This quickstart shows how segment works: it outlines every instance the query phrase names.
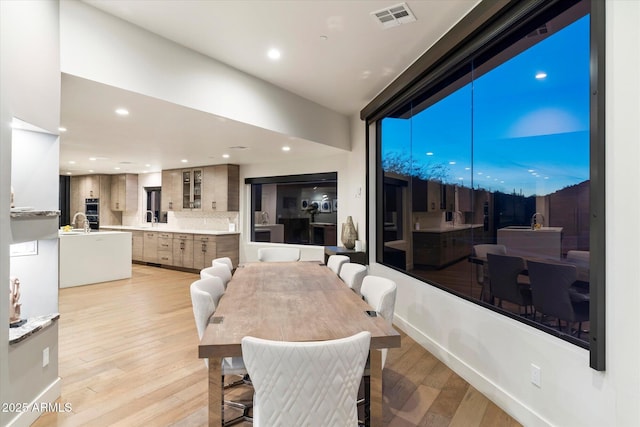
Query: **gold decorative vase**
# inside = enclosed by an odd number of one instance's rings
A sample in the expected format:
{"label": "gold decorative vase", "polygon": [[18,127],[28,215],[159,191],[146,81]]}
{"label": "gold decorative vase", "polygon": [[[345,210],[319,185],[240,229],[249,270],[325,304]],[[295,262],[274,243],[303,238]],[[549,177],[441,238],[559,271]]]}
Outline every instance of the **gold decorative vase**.
{"label": "gold decorative vase", "polygon": [[345,223],[342,224],[341,240],[345,248],[349,249],[353,249],[355,247],[355,243],[358,237],[357,235],[357,231],[354,224],[351,216],[348,216]]}

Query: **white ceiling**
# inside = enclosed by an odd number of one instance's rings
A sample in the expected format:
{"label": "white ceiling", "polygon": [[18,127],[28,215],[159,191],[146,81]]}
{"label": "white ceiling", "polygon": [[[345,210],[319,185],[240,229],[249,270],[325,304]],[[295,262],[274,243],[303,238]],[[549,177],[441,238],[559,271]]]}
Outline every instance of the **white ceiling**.
{"label": "white ceiling", "polygon": [[[480,0],[417,0],[405,2],[417,18],[416,22],[385,29],[369,15],[374,11],[401,3],[394,0],[318,0],[296,1],[246,0],[145,0],[84,0],[89,4],[178,43],[345,115],[356,114],[474,6]],[[241,164],[313,158],[338,154],[340,150],[309,141],[305,141],[217,117],[213,115],[63,74],[61,124],[69,130],[61,135],[60,172],[78,174],[156,171],[185,166],[179,160],[186,159],[192,164],[236,163]],[[144,113],[125,118],[103,115],[125,101],[128,106]],[[265,52],[274,46],[282,52],[281,60],[275,62],[268,59]],[[232,145],[249,145],[247,141],[261,141],[260,146],[241,151],[228,149]],[[222,146],[213,141],[211,135],[224,135]],[[286,154],[280,150],[284,144],[293,149]],[[229,159],[220,158],[223,153],[231,154]],[[103,159],[90,161],[89,156]]]}

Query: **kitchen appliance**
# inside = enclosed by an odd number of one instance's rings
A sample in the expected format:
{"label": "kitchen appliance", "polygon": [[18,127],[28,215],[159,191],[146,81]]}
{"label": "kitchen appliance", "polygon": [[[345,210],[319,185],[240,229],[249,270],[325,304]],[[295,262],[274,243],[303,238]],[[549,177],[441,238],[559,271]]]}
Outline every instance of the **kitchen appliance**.
{"label": "kitchen appliance", "polygon": [[85,201],[85,212],[90,229],[95,230],[99,229],[99,198],[86,198]]}

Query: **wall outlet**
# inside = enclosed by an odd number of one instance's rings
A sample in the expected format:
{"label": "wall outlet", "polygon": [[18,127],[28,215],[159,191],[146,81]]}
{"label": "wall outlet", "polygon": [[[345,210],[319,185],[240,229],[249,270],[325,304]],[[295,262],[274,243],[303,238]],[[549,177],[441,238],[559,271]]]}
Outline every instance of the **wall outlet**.
{"label": "wall outlet", "polygon": [[49,347],[45,347],[47,348],[43,349],[43,353],[42,366],[44,367],[48,366],[49,362]]}
{"label": "wall outlet", "polygon": [[532,363],[530,367],[530,369],[531,383],[536,386],[536,387],[541,388],[541,368],[536,365]]}

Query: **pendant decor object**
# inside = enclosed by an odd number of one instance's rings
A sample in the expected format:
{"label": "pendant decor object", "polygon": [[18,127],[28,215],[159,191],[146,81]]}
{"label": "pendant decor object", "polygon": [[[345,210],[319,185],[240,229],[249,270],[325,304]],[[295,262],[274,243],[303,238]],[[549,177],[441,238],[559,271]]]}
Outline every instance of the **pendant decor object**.
{"label": "pendant decor object", "polygon": [[355,247],[355,243],[358,237],[357,235],[357,231],[354,224],[351,216],[348,216],[345,223],[342,224],[341,240],[345,248],[349,249],[353,249]]}

